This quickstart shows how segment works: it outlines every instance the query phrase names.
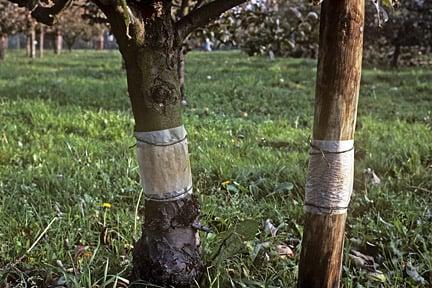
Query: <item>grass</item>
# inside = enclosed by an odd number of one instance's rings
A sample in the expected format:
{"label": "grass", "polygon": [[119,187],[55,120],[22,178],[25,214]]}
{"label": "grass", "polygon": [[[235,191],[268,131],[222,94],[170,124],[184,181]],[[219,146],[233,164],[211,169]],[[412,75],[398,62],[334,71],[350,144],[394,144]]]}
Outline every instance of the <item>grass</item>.
{"label": "grass", "polygon": [[[123,287],[131,267],[131,248],[140,231],[139,206],[140,189],[134,148],[133,127],[124,74],[118,52],[75,51],[58,56],[48,54],[44,59],[29,60],[17,52],[8,54],[6,61],[0,65],[0,288],[9,284],[21,287],[67,283],[71,287]],[[193,53],[188,54],[186,91],[190,105],[184,111],[189,137],[195,189],[202,205],[202,219],[214,233],[202,234],[204,257],[208,265],[205,287],[295,287],[303,217],[302,207],[313,112],[315,65],[313,60],[249,58],[238,52]],[[406,68],[398,70],[364,69],[363,74],[356,139],[356,167],[354,192],[347,225],[343,274],[343,287],[424,287],[432,281],[432,70]],[[380,272],[373,274],[350,255],[356,251],[372,256]],[[276,238],[266,235],[262,223],[267,219],[280,228]],[[285,257],[277,254],[279,244],[291,245],[295,256]],[[369,167],[382,181],[375,186],[365,171]],[[101,208],[103,202],[112,204],[111,208]]]}

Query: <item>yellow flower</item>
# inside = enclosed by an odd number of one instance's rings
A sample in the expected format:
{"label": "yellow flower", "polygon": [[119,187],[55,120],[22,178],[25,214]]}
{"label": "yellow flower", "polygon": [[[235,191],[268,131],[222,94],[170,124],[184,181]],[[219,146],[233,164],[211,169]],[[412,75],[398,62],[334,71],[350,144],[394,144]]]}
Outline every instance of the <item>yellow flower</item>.
{"label": "yellow flower", "polygon": [[91,258],[93,255],[94,254],[90,251],[85,251],[82,255],[83,258]]}
{"label": "yellow flower", "polygon": [[107,202],[104,202],[101,206],[101,207],[106,208],[111,208],[112,206],[112,204]]}

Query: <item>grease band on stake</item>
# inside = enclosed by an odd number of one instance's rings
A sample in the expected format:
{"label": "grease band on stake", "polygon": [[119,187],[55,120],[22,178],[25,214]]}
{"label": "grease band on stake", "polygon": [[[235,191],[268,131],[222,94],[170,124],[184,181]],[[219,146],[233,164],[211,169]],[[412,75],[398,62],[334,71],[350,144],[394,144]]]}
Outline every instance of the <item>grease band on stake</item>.
{"label": "grease band on stake", "polygon": [[180,199],[192,193],[192,181],[187,142],[187,134],[184,126],[177,127],[163,130],[146,132],[135,132],[135,136],[137,140],[137,154],[140,171],[141,184],[143,188],[145,197],[150,200],[157,201],[171,201]]}
{"label": "grease band on stake", "polygon": [[324,214],[329,215],[346,213],[348,208],[353,188],[354,168],[354,140],[333,141],[327,140],[312,140],[310,152],[310,156],[307,181],[306,186],[304,211],[315,214]]}

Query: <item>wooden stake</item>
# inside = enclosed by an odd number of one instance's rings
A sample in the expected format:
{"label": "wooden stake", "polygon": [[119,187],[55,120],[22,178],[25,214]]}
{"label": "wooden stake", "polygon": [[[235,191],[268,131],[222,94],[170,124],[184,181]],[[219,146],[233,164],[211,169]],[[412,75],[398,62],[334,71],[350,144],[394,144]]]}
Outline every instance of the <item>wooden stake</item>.
{"label": "wooden stake", "polygon": [[[319,56],[317,74],[315,108],[313,135],[313,140],[351,140],[354,136],[361,71],[364,15],[364,0],[325,0],[322,5],[321,14],[319,50]],[[304,231],[299,269],[298,287],[305,288],[325,287],[330,288],[339,287],[340,283],[346,214],[329,215],[305,213]]]}

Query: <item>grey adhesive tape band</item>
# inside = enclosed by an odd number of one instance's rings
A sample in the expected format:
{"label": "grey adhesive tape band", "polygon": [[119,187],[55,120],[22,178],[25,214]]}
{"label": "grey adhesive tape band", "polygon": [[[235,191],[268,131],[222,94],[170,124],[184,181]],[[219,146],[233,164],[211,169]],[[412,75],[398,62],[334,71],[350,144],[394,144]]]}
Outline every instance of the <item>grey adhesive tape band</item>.
{"label": "grey adhesive tape band", "polygon": [[187,142],[186,131],[183,126],[175,128],[148,132],[136,132],[135,135],[137,139],[137,154],[140,171],[141,184],[144,190],[144,196],[148,199],[154,201],[172,201],[180,199],[192,193],[192,181]]}
{"label": "grey adhesive tape band", "polygon": [[167,129],[155,131],[143,132],[135,132],[135,136],[137,140],[137,144],[148,144],[152,145],[159,146],[171,145],[183,140],[187,137],[186,131],[183,125],[178,127]]}
{"label": "grey adhesive tape band", "polygon": [[348,208],[352,192],[354,175],[354,140],[333,141],[325,140],[313,140],[311,145],[308,175],[306,185],[304,211],[315,214],[324,214],[329,215],[346,213]]}

